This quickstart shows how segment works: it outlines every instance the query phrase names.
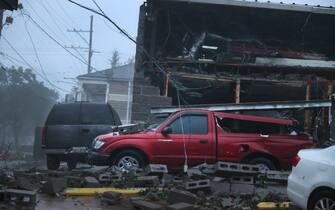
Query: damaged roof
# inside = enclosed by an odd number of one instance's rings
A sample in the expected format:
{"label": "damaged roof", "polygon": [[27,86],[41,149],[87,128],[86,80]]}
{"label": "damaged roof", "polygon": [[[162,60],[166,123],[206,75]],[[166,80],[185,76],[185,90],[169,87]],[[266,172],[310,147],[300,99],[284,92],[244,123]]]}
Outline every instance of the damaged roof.
{"label": "damaged roof", "polygon": [[301,12],[324,14],[335,15],[335,10],[333,6],[327,6],[329,7],[318,5],[311,5],[305,4],[305,5],[293,3],[291,4],[281,2],[279,3],[269,2],[271,1],[263,2],[259,2],[256,0],[252,1],[228,0],[156,0],[154,1],[169,2],[183,2],[190,3],[211,4],[224,5],[231,6],[244,7],[257,8],[270,9],[281,10],[285,10]]}
{"label": "damaged roof", "polygon": [[132,64],[128,64],[116,67],[112,69],[112,68],[107,69],[90,73],[85,74],[81,75],[78,76],[77,79],[89,79],[112,80],[131,81],[132,81],[134,76],[134,72],[135,66],[134,68],[134,63],[130,63]]}

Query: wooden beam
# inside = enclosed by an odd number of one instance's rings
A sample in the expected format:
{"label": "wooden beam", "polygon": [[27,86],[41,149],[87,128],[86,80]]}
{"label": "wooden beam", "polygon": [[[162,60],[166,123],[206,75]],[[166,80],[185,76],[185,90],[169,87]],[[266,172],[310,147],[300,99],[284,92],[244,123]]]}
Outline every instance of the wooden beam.
{"label": "wooden beam", "polygon": [[167,72],[166,77],[164,81],[163,95],[167,97],[168,96],[169,82],[170,73],[168,73]]}
{"label": "wooden beam", "polygon": [[241,82],[239,79],[236,81],[235,92],[235,103],[238,104],[240,103],[240,94],[241,86]]}
{"label": "wooden beam", "polygon": [[[308,132],[310,128],[310,110],[305,110],[304,123],[304,128],[305,132]],[[309,82],[311,81],[307,82],[306,89],[305,100],[308,101],[311,99],[311,82]]]}

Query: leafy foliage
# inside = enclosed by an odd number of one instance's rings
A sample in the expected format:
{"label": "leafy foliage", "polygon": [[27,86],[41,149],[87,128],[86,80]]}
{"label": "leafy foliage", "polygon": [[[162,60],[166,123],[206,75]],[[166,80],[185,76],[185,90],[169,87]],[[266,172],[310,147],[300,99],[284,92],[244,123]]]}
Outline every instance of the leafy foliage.
{"label": "leafy foliage", "polygon": [[48,112],[51,107],[56,101],[58,99],[58,95],[55,91],[45,87],[43,83],[37,80],[36,75],[29,69],[24,70],[22,67],[16,69],[13,67],[5,70],[0,68],[0,139],[4,142],[5,138],[13,141],[14,145],[19,146],[20,138],[25,139],[29,136],[33,136],[35,126],[39,125],[43,123]]}

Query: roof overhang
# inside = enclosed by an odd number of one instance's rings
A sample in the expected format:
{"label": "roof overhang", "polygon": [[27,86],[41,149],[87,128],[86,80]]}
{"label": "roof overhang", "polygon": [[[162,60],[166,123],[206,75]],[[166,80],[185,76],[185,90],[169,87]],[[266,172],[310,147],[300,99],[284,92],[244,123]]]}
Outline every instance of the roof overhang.
{"label": "roof overhang", "polygon": [[310,5],[290,4],[279,3],[265,2],[252,1],[224,0],[157,0],[155,1],[168,2],[180,2],[193,3],[206,4],[223,5],[230,6],[243,7],[256,8],[269,9],[282,10],[293,11],[311,13],[322,14],[335,15],[335,10],[332,6],[328,7],[320,6],[319,5],[315,6]]}

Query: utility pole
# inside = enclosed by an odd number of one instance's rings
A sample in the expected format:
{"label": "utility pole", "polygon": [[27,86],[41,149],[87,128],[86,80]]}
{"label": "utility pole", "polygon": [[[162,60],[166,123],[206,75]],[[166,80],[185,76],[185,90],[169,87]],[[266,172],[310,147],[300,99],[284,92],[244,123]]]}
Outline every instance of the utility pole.
{"label": "utility pole", "polygon": [[93,15],[91,15],[90,26],[90,34],[89,45],[88,60],[88,73],[91,73],[91,61],[93,53],[92,50],[92,44],[93,28]]}
{"label": "utility pole", "polygon": [[0,37],[1,39],[1,34],[3,26],[3,16],[4,10],[0,9]]}
{"label": "utility pole", "polygon": [[[91,63],[93,54],[94,52],[92,48],[93,34],[93,15],[91,15],[90,18],[90,30],[79,30],[75,29],[69,30],[70,29],[66,30],[69,32],[73,32],[77,33],[80,37],[81,38],[88,44],[88,47],[83,47],[79,46],[75,47],[75,46],[66,47],[66,48],[70,48],[76,50],[81,49],[88,49],[88,63],[87,72],[90,73],[91,73],[92,69]],[[87,42],[87,40],[79,33],[90,33],[89,40],[89,42]]]}

